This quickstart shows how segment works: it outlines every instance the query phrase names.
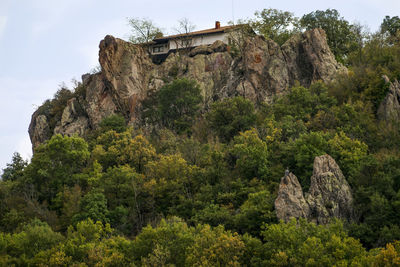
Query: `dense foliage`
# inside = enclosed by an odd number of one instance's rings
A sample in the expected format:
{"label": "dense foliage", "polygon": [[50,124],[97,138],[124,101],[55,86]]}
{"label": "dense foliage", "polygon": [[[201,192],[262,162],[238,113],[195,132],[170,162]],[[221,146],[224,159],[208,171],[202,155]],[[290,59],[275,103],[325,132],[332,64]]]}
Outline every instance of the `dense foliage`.
{"label": "dense foliage", "polygon": [[[55,135],[37,148],[29,164],[16,153],[4,170],[0,184],[0,266],[9,266],[243,266],[397,266],[400,261],[400,223],[400,124],[395,121],[380,121],[377,117],[377,110],[388,89],[388,83],[381,78],[384,74],[392,80],[400,78],[400,50],[398,17],[385,17],[380,31],[359,42],[343,39],[330,45],[337,56],[348,65],[349,71],[328,84],[317,82],[308,87],[295,86],[275,101],[256,106],[242,96],[217,101],[207,110],[200,110],[202,100],[197,82],[179,78],[168,83],[144,103],[143,121],[154,130],[129,128],[123,116],[115,115],[104,119],[96,130],[84,137]],[[304,221],[277,222],[274,207],[278,184],[287,167],[299,178],[304,190],[308,188],[314,157],[327,153],[336,160],[350,184],[355,201],[356,218],[352,222],[333,220],[326,226]],[[328,37],[337,38],[355,28],[334,10],[312,12],[298,21],[288,12],[265,10],[257,14],[258,31],[281,42],[294,33],[288,29],[296,23],[326,27],[339,23],[341,32],[327,32]],[[61,90],[52,101],[46,102],[39,111],[57,120],[72,94],[79,98],[80,89],[73,93]]]}

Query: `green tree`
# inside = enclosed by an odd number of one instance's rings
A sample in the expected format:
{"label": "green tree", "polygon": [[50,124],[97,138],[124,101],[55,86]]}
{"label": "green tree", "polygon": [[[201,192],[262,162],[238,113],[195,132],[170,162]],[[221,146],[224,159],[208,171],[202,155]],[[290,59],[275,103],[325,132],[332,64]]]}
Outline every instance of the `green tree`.
{"label": "green tree", "polygon": [[274,211],[274,206],[275,196],[270,193],[266,190],[265,190],[254,193],[249,194],[248,198],[243,204],[240,208],[240,212],[235,215],[235,219],[236,227],[243,233],[248,233],[254,236],[259,236],[261,228],[264,223],[268,223],[267,224],[276,222],[276,215]]}
{"label": "green tree", "polygon": [[255,13],[256,19],[252,21],[251,25],[256,32],[264,36],[269,39],[271,39],[281,45],[287,41],[294,33],[299,32],[298,18],[294,16],[294,14],[290,12],[274,9],[269,8]]}
{"label": "green tree", "polygon": [[208,225],[198,225],[196,228],[196,236],[193,245],[188,248],[186,263],[189,266],[240,266],[240,259],[243,254],[245,245],[237,233],[232,233],[229,231],[225,231],[222,225],[212,228]]}
{"label": "green tree", "polygon": [[211,129],[217,134],[221,141],[228,142],[236,135],[241,131],[245,131],[250,129],[255,124],[256,120],[256,115],[254,110],[254,106],[252,102],[242,97],[233,97],[235,98],[230,98],[217,102],[213,103],[210,111],[206,114],[206,118],[208,121]]}
{"label": "green tree", "polygon": [[358,263],[361,258],[366,256],[366,252],[359,241],[348,236],[344,230],[343,225],[339,220],[327,225],[316,225],[313,223],[309,223],[304,220],[297,221],[293,219],[285,225],[282,221],[278,224],[265,225],[265,229],[262,233],[264,240],[264,251],[266,252],[264,264],[270,266],[347,266]]}
{"label": "green tree", "polygon": [[134,167],[137,172],[142,173],[147,162],[156,158],[156,154],[155,150],[146,138],[142,135],[133,136],[131,129],[120,133],[111,130],[99,136],[96,141],[96,145],[92,152],[92,159],[98,161],[104,169],[108,169],[109,167],[128,164],[133,167]]}
{"label": "green tree", "polygon": [[329,135],[322,132],[311,132],[307,133],[301,134],[299,138],[292,142],[288,144],[287,151],[285,151],[284,157],[286,158],[285,165],[289,167],[292,172],[296,174],[299,179],[300,183],[307,188],[308,188],[313,169],[313,165],[315,157],[320,156],[326,154],[329,150],[328,143]]}
{"label": "green tree", "polygon": [[161,29],[156,26],[155,25],[153,21],[147,18],[131,18],[129,19],[128,20],[128,24],[131,28],[131,36],[129,37],[129,41],[136,44],[147,43],[148,43],[154,39],[163,36]]}
{"label": "green tree", "polygon": [[249,180],[254,178],[267,179],[268,177],[269,168],[268,156],[269,154],[266,142],[259,138],[257,131],[254,129],[239,134],[241,135],[235,137],[234,142],[231,153],[236,158],[235,167],[238,171],[241,176]]}
{"label": "green tree", "polygon": [[121,133],[127,130],[127,127],[125,119],[122,115],[117,114],[113,114],[115,115],[112,115],[103,119],[99,124],[99,128],[102,133],[112,130],[116,131],[117,133]]}
{"label": "green tree", "polygon": [[9,234],[5,235],[0,232],[0,240],[6,241],[0,249],[0,253],[5,253],[10,256],[11,260],[8,264],[29,265],[29,263],[36,254],[42,251],[49,249],[58,244],[64,240],[63,236],[59,233],[54,232],[47,224],[36,219],[30,223],[26,225],[19,231],[13,234]]}
{"label": "green tree", "polygon": [[178,133],[190,132],[190,128],[200,108],[200,104],[202,100],[201,92],[199,87],[195,81],[183,78],[181,79],[177,79],[170,83],[163,86],[158,93],[158,110],[162,124],[168,128],[174,130]]}
{"label": "green tree", "polygon": [[165,214],[169,211],[170,214],[178,215],[184,217],[188,216],[192,211],[192,207],[180,207],[180,205],[184,205],[184,203],[190,203],[193,199],[193,194],[196,189],[195,179],[198,169],[196,166],[190,165],[179,155],[169,155],[165,156],[161,156],[159,161],[153,161],[148,163],[146,167],[146,175],[150,180],[148,183],[149,189],[156,202],[156,207],[157,211]]}
{"label": "green tree", "polygon": [[134,228],[138,233],[144,225],[145,225],[151,214],[154,203],[153,199],[149,194],[145,187],[148,180],[144,175],[136,173],[129,165],[125,165],[107,169],[109,170],[101,177],[101,186],[107,199],[110,222],[114,228],[121,231],[126,234],[130,234]]}
{"label": "green tree", "polygon": [[347,136],[344,132],[336,133],[334,137],[328,141],[329,151],[330,149],[330,155],[336,159],[341,169],[345,175],[354,175],[358,173],[361,163],[365,158],[367,156],[368,146],[364,143],[356,139],[352,139]]}
{"label": "green tree", "polygon": [[301,26],[308,30],[316,28],[320,28],[326,31],[327,38],[328,44],[335,56],[338,61],[344,62],[346,58],[351,50],[351,46],[357,38],[354,33],[351,29],[351,24],[342,17],[340,15],[338,11],[334,9],[328,9],[324,11],[319,10],[312,12],[303,16],[300,21]]}
{"label": "green tree", "polygon": [[108,215],[107,200],[103,193],[96,190],[92,190],[83,197],[80,202],[80,212],[73,217],[73,221],[76,222],[82,221],[88,219],[105,223],[109,223]]}
{"label": "green tree", "polygon": [[23,171],[28,164],[26,160],[24,160],[18,152],[15,152],[12,157],[12,161],[11,163],[7,163],[7,168],[3,169],[3,173],[1,177],[4,181],[15,181],[22,177],[23,173]]}
{"label": "green tree", "polygon": [[[133,242],[131,252],[134,258],[135,263],[139,265],[142,263],[148,264],[147,266],[156,266],[159,264],[166,264],[163,266],[167,266],[173,264],[177,266],[185,266],[186,258],[188,254],[187,249],[194,243],[194,233],[193,228],[188,227],[187,224],[177,217],[173,217],[166,220],[162,219],[156,228],[149,225],[143,229],[141,233],[137,236]],[[149,265],[152,263],[156,265]]]}
{"label": "green tree", "polygon": [[400,18],[397,16],[389,17],[391,16],[385,16],[385,17],[380,27],[381,27],[381,33],[388,33],[390,36],[395,37],[397,33],[400,29]]}
{"label": "green tree", "polygon": [[307,88],[300,86],[292,87],[287,95],[280,98],[272,106],[266,106],[267,110],[267,113],[271,113],[279,121],[282,117],[287,116],[292,116],[296,120],[301,120],[306,123],[307,122],[320,111],[328,111],[332,106],[336,104],[336,99],[328,95],[328,90],[325,84],[320,82],[316,82],[309,87],[311,88]]}
{"label": "green tree", "polygon": [[39,200],[46,200],[49,204],[57,193],[63,189],[64,185],[73,186],[80,183],[78,174],[82,172],[86,165],[90,155],[88,148],[88,144],[81,138],[75,136],[71,137],[58,135],[54,135],[49,141],[41,145],[36,149],[31,161],[31,164],[26,167],[27,174],[25,183],[32,184],[39,194]]}

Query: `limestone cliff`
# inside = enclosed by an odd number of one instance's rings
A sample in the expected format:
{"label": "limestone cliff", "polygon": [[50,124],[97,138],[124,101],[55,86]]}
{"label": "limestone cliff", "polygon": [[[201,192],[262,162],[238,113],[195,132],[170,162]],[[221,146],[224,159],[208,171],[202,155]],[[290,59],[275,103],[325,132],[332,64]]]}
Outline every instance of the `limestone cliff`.
{"label": "limestone cliff", "polygon": [[328,155],[324,155],[315,158],[313,168],[313,174],[311,178],[311,183],[309,192],[304,195],[296,176],[291,173],[285,175],[282,179],[279,187],[278,196],[275,202],[275,206],[277,217],[287,222],[291,218],[306,218],[311,221],[321,224],[327,224],[332,217],[344,219],[351,221],[353,218],[353,199],[350,187],[334,159]]}
{"label": "limestone cliff", "polygon": [[90,75],[84,75],[80,87],[80,94],[76,94],[68,100],[60,119],[54,124],[54,118],[40,108],[33,114],[29,130],[32,143],[34,147],[48,139],[55,133],[84,135],[88,131],[96,128],[102,119],[116,112],[123,114],[131,125],[137,124],[141,109],[141,103],[151,92],[159,89],[166,83],[177,77],[184,77],[196,80],[200,86],[204,100],[204,109],[207,109],[212,102],[219,99],[240,95],[252,100],[254,103],[269,102],[276,96],[283,94],[297,81],[304,86],[308,86],[313,82],[319,80],[328,81],[332,79],[337,71],[345,68],[336,62],[327,44],[325,32],[319,28],[292,37],[281,47],[274,42],[259,36],[252,36],[244,42],[244,53],[239,56],[234,56],[227,45],[219,41],[210,46],[198,47],[187,53],[171,53],[162,64],[154,64],[145,47],[132,44],[108,35],[100,43],[99,60],[101,67],[101,72]]}

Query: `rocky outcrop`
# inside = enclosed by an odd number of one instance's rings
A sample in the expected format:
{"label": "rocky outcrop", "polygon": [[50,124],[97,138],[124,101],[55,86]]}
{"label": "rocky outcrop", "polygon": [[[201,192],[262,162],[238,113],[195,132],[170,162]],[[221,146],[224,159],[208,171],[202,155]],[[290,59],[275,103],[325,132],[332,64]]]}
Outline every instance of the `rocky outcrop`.
{"label": "rocky outcrop", "polygon": [[108,87],[106,87],[102,74],[98,73],[90,76],[82,85],[85,89],[85,98],[83,105],[87,115],[91,128],[96,128],[103,118],[107,117],[116,113],[118,109],[113,97],[112,93]]}
{"label": "rocky outcrop", "polygon": [[34,148],[36,147],[47,140],[52,136],[48,123],[47,118],[45,115],[39,113],[40,109],[39,110],[38,110],[32,115],[31,122],[29,126],[28,132],[31,140],[32,146]]}
{"label": "rocky outcrop", "polygon": [[[81,135],[91,129],[95,129],[102,119],[117,112],[123,114],[130,125],[140,125],[141,102],[152,92],[160,89],[163,85],[177,77],[183,77],[196,80],[201,90],[204,100],[204,109],[208,108],[212,102],[216,100],[239,95],[246,97],[255,103],[270,102],[275,96],[283,94],[298,80],[302,86],[308,86],[313,82],[319,80],[327,81],[333,78],[338,70],[344,69],[341,65],[336,62],[327,44],[324,30],[315,29],[292,37],[281,47],[271,40],[258,36],[249,37],[243,44],[243,54],[239,56],[229,52],[229,47],[220,40],[209,46],[200,46],[187,53],[183,51],[169,54],[165,61],[160,64],[154,64],[146,47],[132,44],[108,35],[100,43],[99,60],[101,67],[101,72],[90,75],[85,74],[82,78],[82,94],[69,101],[62,115],[62,119],[51,129],[45,125],[45,121],[52,121],[48,114],[35,112],[32,118],[29,132],[34,147],[48,139],[53,133],[69,134],[76,133]],[[83,112],[75,113],[74,106],[81,106]]]}
{"label": "rocky outcrop", "polygon": [[326,82],[330,81],[334,77],[336,72],[343,72],[347,70],[342,65],[337,63],[334,56],[329,47],[326,41],[326,35],[323,29],[315,29],[310,31],[307,31],[301,35],[295,36],[287,41],[282,47],[282,52],[284,55],[287,63],[289,76],[290,86],[292,86],[294,81],[298,81],[303,85],[309,85],[313,82],[319,80]]}
{"label": "rocky outcrop", "polygon": [[113,102],[118,106],[120,112],[127,116],[130,120],[135,118],[134,114],[137,109],[138,100],[141,100],[147,91],[152,69],[154,68],[153,64],[145,48],[141,46],[132,44],[108,35],[100,42],[99,61],[102,68],[102,74],[105,87],[108,88],[113,98]]}
{"label": "rocky outcrop", "polygon": [[298,218],[302,217],[314,222],[321,224],[327,224],[331,218],[337,218],[344,219],[349,221],[353,220],[353,199],[350,187],[334,159],[328,155],[325,155],[315,158],[309,191],[304,198],[302,189],[296,177],[292,174],[285,175],[282,179],[280,185],[277,198],[275,201],[275,206],[277,217],[287,222],[291,218]]}
{"label": "rocky outcrop", "polygon": [[73,98],[68,101],[67,105],[62,114],[61,120],[55,128],[54,131],[55,134],[62,134],[70,136],[76,134],[82,137],[85,133],[85,131],[89,129],[89,122],[87,117],[80,115],[84,112],[82,110],[83,108],[77,100],[76,98]]}
{"label": "rocky outcrop", "polygon": [[301,218],[299,217],[308,218],[310,215],[310,210],[309,206],[304,197],[302,188],[296,176],[292,173],[288,173],[283,177],[279,186],[279,191],[277,199],[275,201],[275,207],[276,213],[278,218],[288,222],[292,217],[297,218]]}
{"label": "rocky outcrop", "polygon": [[385,98],[384,99],[381,103],[378,110],[378,117],[380,120],[391,121],[400,121],[400,85],[399,81],[395,80],[394,82],[390,82],[389,78],[386,76],[382,77],[388,85],[389,83],[389,90]]}

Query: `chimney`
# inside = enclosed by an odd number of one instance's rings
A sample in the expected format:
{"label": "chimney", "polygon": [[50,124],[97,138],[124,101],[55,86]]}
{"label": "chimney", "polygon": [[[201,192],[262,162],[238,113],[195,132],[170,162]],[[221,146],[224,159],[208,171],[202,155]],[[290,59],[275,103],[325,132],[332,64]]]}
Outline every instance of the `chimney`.
{"label": "chimney", "polygon": [[217,21],[215,23],[215,29],[220,29],[220,23],[221,22]]}

